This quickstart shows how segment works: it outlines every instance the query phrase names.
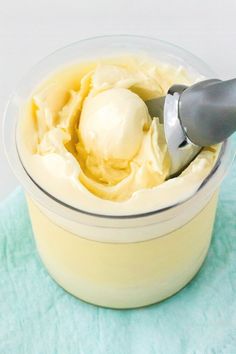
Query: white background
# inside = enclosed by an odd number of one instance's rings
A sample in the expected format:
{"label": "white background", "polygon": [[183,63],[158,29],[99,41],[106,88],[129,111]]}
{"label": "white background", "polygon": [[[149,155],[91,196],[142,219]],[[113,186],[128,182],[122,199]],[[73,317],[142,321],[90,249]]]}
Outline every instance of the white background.
{"label": "white background", "polygon": [[[223,78],[236,77],[236,0],[161,0],[99,0],[0,0],[0,124],[1,126],[4,106],[8,96],[24,72],[40,59],[55,49],[71,42],[91,36],[125,33],[133,34],[148,35],[172,42],[185,48],[203,59]],[[2,145],[0,143],[0,201],[18,184],[8,166],[3,153]]]}

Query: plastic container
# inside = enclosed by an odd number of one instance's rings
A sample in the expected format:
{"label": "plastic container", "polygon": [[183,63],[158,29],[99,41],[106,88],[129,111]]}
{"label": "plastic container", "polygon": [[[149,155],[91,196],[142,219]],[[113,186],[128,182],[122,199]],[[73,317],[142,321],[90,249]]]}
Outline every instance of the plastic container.
{"label": "plastic container", "polygon": [[217,203],[217,195],[220,184],[232,160],[232,155],[228,141],[223,144],[219,158],[211,173],[192,197],[185,201],[166,208],[143,214],[121,216],[96,214],[74,208],[52,196],[35,183],[22,164],[17,148],[16,137],[19,109],[34,88],[46,76],[60,66],[72,62],[124,53],[146,53],[163,62],[185,66],[189,71],[197,72],[206,77],[215,76],[208,66],[191,54],[180,48],[158,40],[144,37],[128,36],[108,36],[94,38],[78,42],[57,51],[44,59],[26,75],[10,98],[5,113],[4,138],[6,151],[11,165],[26,193],[33,228],[38,250],[43,262],[51,275],[64,289],[81,299],[94,304],[115,308],[130,308],[148,305],[162,300],[176,293],[190,281],[200,268],[206,256],[210,242]]}

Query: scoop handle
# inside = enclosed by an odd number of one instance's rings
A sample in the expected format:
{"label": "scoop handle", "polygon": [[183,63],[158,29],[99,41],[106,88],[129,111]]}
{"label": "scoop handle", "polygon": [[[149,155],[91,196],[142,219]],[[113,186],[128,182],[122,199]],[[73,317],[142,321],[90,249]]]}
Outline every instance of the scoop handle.
{"label": "scoop handle", "polygon": [[197,83],[183,91],[180,97],[179,104],[179,116],[182,126],[191,142],[200,146],[209,146],[223,141],[236,131],[236,79],[234,79],[223,81],[216,79],[210,79]]}

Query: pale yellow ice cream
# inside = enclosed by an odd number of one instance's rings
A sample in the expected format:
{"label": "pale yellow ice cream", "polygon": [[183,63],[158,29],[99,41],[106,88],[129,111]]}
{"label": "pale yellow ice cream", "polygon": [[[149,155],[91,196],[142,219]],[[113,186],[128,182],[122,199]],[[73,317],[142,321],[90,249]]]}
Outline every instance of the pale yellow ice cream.
{"label": "pale yellow ice cream", "polygon": [[168,157],[166,144],[164,140],[162,128],[158,122],[158,118],[151,119],[147,107],[141,98],[130,90],[123,88],[111,88],[86,99],[81,114],[79,126],[79,142],[77,146],[77,150],[84,167],[81,177],[82,183],[91,191],[96,195],[106,199],[115,200],[124,200],[129,198],[135,192],[145,188],[150,188],[163,182],[168,174],[170,163]]}
{"label": "pale yellow ice cream", "polygon": [[79,127],[79,132],[82,142],[86,148],[87,153],[94,155],[97,159],[102,159],[106,161],[111,160],[132,160],[139,151],[141,147],[145,132],[149,130],[152,121],[144,101],[138,95],[127,89],[123,88],[112,88],[99,93],[93,97],[88,97],[84,103],[80,118]]}
{"label": "pale yellow ice cream", "polygon": [[[55,280],[68,291],[83,300],[103,306],[118,308],[126,308],[143,306],[157,302],[174,294],[189,282],[201,266],[206,256],[210,241],[217,202],[217,192],[209,203],[189,222],[174,231],[163,236],[141,242],[123,243],[96,242],[67,231],[53,222],[39,210],[37,206],[30,200],[28,204],[38,249],[44,263]],[[127,237],[131,238],[136,232],[136,228],[129,228]],[[76,229],[83,236],[82,226],[78,224]],[[110,233],[112,239],[116,230]],[[160,226],[156,224],[157,232]],[[99,231],[95,228],[94,232]]]}
{"label": "pale yellow ice cream", "polygon": [[188,198],[186,203],[159,213],[137,218],[101,218],[76,211],[56,202],[41,191],[39,196],[29,193],[28,203],[37,246],[42,259],[53,278],[68,291],[82,299],[96,304],[118,308],[127,308],[148,305],[172,295],[188,283],[198,270],[206,255],[210,241],[217,202],[217,192],[197,193],[190,199],[213,168],[218,155],[219,147],[205,148],[179,177],[168,179],[170,163],[162,125],[157,117],[151,118],[144,102],[148,99],[165,95],[169,87],[175,83],[190,84],[203,78],[196,73],[191,75],[183,67],[174,67],[145,58],[117,57],[63,68],[46,79],[32,94],[21,113],[17,142],[21,160],[33,180],[50,195],[76,208],[93,213],[117,216],[148,212],[172,205]]}
{"label": "pale yellow ice cream", "polygon": [[144,100],[165,95],[169,87],[175,83],[189,84],[200,79],[197,75],[191,77],[181,66],[177,68],[161,63],[157,63],[149,59],[129,57],[118,57],[85,64],[80,64],[65,68],[54,74],[42,83],[31,96],[23,112],[19,145],[23,162],[27,170],[40,186],[53,195],[71,205],[91,212],[109,214],[128,214],[141,213],[165,207],[185,199],[194,193],[212,169],[218,153],[218,147],[205,148],[183,173],[178,178],[168,179],[171,165],[162,125],[157,117],[150,117]]}

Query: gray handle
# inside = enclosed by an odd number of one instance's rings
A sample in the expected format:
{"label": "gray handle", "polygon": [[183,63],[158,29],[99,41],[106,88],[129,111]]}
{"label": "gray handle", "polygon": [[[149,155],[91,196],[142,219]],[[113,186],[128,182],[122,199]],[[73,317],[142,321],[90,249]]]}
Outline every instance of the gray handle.
{"label": "gray handle", "polygon": [[179,117],[189,139],[195,144],[201,146],[209,146],[223,141],[236,131],[236,79],[225,81],[214,79],[202,81],[184,90],[180,97],[179,104]]}

